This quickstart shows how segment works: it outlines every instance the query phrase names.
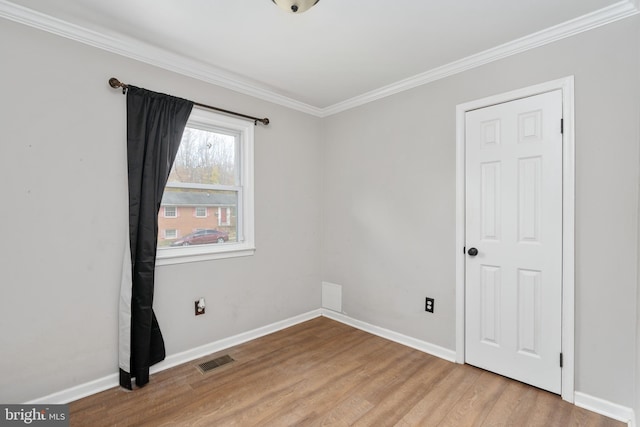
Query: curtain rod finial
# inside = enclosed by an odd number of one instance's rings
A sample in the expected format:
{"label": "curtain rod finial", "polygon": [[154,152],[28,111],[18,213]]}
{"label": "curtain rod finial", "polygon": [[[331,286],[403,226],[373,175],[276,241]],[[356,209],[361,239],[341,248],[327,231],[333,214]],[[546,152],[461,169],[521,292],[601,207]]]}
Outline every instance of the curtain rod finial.
{"label": "curtain rod finial", "polygon": [[113,77],[109,79],[109,85],[113,88],[115,88],[122,87],[122,83],[116,78]]}
{"label": "curtain rod finial", "polygon": [[123,94],[125,94],[127,89],[128,89],[128,85],[125,84],[121,82],[116,78],[113,77],[109,79],[109,85],[113,88],[122,88]]}

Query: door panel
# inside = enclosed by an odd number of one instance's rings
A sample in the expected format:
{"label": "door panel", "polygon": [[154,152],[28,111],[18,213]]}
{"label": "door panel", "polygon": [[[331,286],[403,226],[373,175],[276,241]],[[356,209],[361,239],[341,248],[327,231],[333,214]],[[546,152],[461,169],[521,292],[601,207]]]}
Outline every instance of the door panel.
{"label": "door panel", "polygon": [[500,297],[501,285],[501,271],[499,267],[485,265],[481,267],[481,285],[482,295],[481,308],[482,312],[481,319],[481,332],[482,330],[481,340],[484,344],[488,344],[498,347],[500,346],[500,311],[501,301]]}
{"label": "door panel", "polygon": [[481,235],[483,240],[488,240],[499,241],[499,230],[502,229],[500,221],[501,189],[501,164],[498,162],[489,162],[481,164],[481,214],[482,216],[481,221],[482,226]]}
{"label": "door panel", "polygon": [[465,282],[465,357],[466,362],[556,393],[561,391],[561,372],[560,368],[562,303],[562,136],[561,131],[562,93],[559,90],[467,112],[465,117],[466,189],[466,248],[477,247],[478,255],[466,255]]}

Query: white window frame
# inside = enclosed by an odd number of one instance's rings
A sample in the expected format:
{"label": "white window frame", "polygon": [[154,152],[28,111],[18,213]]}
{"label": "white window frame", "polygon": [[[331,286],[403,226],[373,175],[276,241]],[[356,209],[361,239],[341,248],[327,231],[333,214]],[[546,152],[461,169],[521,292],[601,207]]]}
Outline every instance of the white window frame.
{"label": "white window frame", "polygon": [[[187,123],[187,127],[220,133],[232,134],[237,136],[238,157],[240,161],[239,170],[239,177],[240,185],[234,188],[238,193],[237,220],[237,229],[238,241],[214,245],[195,245],[183,247],[168,247],[158,248],[157,253],[156,265],[160,266],[191,262],[204,261],[253,255],[255,251],[254,224],[254,124],[250,121],[242,120],[199,108],[194,107]],[[230,186],[217,186],[197,184],[190,184],[187,188],[202,188],[228,190]],[[180,185],[168,184],[167,186],[180,187]]]}
{"label": "white window frame", "polygon": [[[178,210],[177,206],[164,206],[163,210],[163,214],[165,218],[177,218],[178,216]],[[175,215],[167,215],[167,208],[172,208],[174,209]]]}
{"label": "white window frame", "polygon": [[[167,239],[177,239],[178,237],[178,230],[176,229],[165,229],[164,232],[164,238]],[[172,237],[171,237],[168,235],[170,231],[174,232],[174,236]]]}
{"label": "white window frame", "polygon": [[[205,206],[197,206],[193,209],[195,210],[194,215],[197,218],[204,218],[208,217],[208,208]],[[198,209],[204,209],[204,215],[198,215]]]}

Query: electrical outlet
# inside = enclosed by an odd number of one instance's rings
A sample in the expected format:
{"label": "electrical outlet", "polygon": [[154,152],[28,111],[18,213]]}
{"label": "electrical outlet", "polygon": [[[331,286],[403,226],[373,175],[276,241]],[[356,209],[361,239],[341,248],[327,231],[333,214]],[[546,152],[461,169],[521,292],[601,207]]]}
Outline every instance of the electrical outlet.
{"label": "electrical outlet", "polygon": [[194,303],[195,313],[196,316],[200,315],[205,314],[205,302],[204,298],[200,298],[200,299],[195,301]]}
{"label": "electrical outlet", "polygon": [[426,298],[425,307],[425,311],[427,312],[434,313],[434,308],[435,302],[434,298],[430,298],[428,297]]}

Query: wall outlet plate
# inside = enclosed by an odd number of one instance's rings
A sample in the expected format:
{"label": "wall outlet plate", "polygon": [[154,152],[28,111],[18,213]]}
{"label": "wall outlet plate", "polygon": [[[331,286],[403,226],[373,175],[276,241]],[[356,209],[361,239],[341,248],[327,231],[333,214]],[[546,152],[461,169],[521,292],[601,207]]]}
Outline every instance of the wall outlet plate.
{"label": "wall outlet plate", "polygon": [[205,314],[206,307],[200,308],[199,309],[198,303],[199,305],[199,300],[197,300],[194,302],[195,314],[196,316],[200,315]]}
{"label": "wall outlet plate", "polygon": [[427,297],[425,303],[425,311],[427,312],[434,313],[434,308],[435,302],[434,298],[431,298]]}

